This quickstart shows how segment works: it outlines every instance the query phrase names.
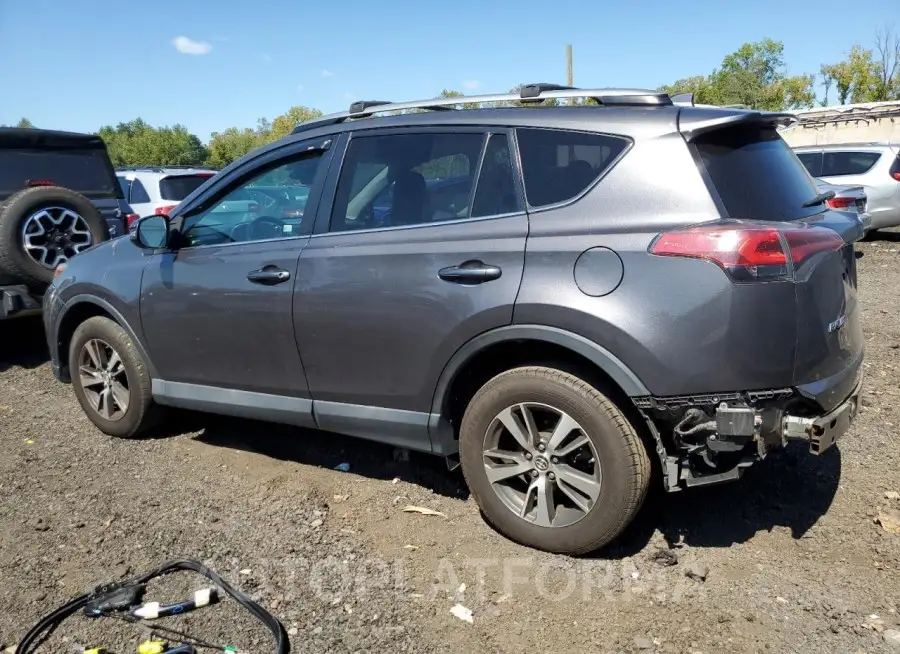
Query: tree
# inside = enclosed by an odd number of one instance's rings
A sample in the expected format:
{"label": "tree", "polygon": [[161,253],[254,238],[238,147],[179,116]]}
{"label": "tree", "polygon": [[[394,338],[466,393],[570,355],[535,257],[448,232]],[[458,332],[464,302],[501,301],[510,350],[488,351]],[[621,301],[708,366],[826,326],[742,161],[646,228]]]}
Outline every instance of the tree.
{"label": "tree", "polygon": [[720,67],[707,76],[696,76],[685,78],[662,88],[669,93],[692,92],[696,103],[722,105],[744,105],[750,108],[773,111],[812,106],[815,100],[813,75],[788,76],[786,72],[783,43],[766,38],[758,42],[743,44],[739,49],[724,58]]}
{"label": "tree", "polygon": [[197,136],[188,132],[187,128],[179,124],[157,128],[152,127],[140,117],[131,121],[120,123],[114,127],[106,125],[99,130],[99,134],[104,140],[114,165],[119,166],[179,165],[202,165],[208,157],[208,152]]}
{"label": "tree", "polygon": [[849,101],[855,103],[873,101],[877,93],[878,66],[874,60],[872,51],[863,48],[859,45],[854,45],[849,52],[845,60],[832,64],[822,65],[820,71],[823,77],[826,90],[826,99],[831,85],[834,84],[840,104],[845,104]]}
{"label": "tree", "polygon": [[208,147],[209,153],[208,164],[219,169],[229,164],[264,144],[261,134],[256,130],[249,128],[240,129],[232,127],[220,132],[212,133]]}
{"label": "tree", "polygon": [[17,122],[16,127],[21,128],[35,128],[34,124],[28,119],[24,117]]}
{"label": "tree", "polygon": [[879,101],[884,101],[896,99],[900,99],[900,34],[894,34],[892,28],[885,28],[876,32],[876,74],[874,100]]}
{"label": "tree", "polygon": [[312,109],[304,106],[296,106],[289,109],[286,113],[275,118],[271,123],[267,132],[261,131],[268,122],[263,119],[259,122],[258,129],[264,135],[264,142],[272,142],[290,134],[299,124],[322,116],[322,112],[316,109]]}

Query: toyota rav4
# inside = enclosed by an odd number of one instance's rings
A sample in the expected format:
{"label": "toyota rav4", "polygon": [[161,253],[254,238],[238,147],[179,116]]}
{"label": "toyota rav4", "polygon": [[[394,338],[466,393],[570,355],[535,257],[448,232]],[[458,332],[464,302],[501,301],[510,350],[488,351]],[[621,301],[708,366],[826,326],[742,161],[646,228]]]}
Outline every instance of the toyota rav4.
{"label": "toyota rav4", "polygon": [[[348,111],[303,123],[292,134],[231,164],[188,196],[170,215],[140,218],[130,238],[103,243],[61,267],[45,299],[44,315],[55,374],[72,385],[82,408],[102,432],[127,439],[147,432],[169,406],[317,428],[441,455],[461,470],[487,521],[515,541],[553,552],[582,553],[604,546],[620,534],[638,512],[653,477],[669,491],[738,478],[747,467],[795,438],[820,455],[844,433],[857,412],[864,346],[857,297],[855,243],[864,233],[857,214],[830,210],[828,199],[777,132],[793,115],[740,109],[699,107],[650,90],[572,88],[534,83],[517,93],[405,103],[357,102]],[[241,201],[253,188],[284,188],[266,205]],[[533,110],[547,98],[579,101]]]}

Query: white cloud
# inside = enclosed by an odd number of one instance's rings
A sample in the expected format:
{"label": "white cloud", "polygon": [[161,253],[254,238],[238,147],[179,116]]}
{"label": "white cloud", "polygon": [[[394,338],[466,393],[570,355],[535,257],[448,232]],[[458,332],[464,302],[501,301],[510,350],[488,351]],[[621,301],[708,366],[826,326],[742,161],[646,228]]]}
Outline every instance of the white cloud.
{"label": "white cloud", "polygon": [[297,91],[303,91],[305,87],[304,86],[303,84],[298,84],[296,88],[297,88]]}
{"label": "white cloud", "polygon": [[212,51],[212,45],[207,42],[199,41],[195,41],[185,36],[178,36],[172,40],[172,45],[180,52],[184,54],[197,55],[205,55]]}
{"label": "white cloud", "polygon": [[261,56],[262,61],[265,63],[272,63],[273,59],[271,55],[267,53],[263,53]]}
{"label": "white cloud", "polygon": [[323,69],[321,72],[321,76],[325,78],[330,77],[331,77],[335,74],[333,72],[327,69]]}
{"label": "white cloud", "polygon": [[474,90],[479,88],[482,84],[477,80],[467,80],[462,83],[464,87],[469,90]]}

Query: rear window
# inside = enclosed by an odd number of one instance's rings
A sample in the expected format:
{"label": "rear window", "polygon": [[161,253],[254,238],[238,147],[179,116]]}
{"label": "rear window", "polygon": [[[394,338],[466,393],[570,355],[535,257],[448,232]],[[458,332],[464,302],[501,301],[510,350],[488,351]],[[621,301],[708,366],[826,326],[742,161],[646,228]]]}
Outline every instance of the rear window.
{"label": "rear window", "polygon": [[73,149],[57,151],[33,149],[0,149],[0,193],[8,195],[28,187],[30,180],[48,180],[57,185],[77,191],[91,198],[107,197],[116,198],[123,197],[122,191],[112,169],[105,149]]}
{"label": "rear window", "polygon": [[821,176],[822,158],[822,152],[807,152],[805,153],[797,153],[797,156],[812,176],[817,177]]}
{"label": "rear window", "polygon": [[881,153],[877,152],[855,151],[846,151],[832,152],[826,151],[823,156],[822,171],[821,176],[834,176],[859,175],[868,172],[880,158]]}
{"label": "rear window", "polygon": [[818,195],[818,191],[810,175],[793,152],[774,129],[736,127],[714,131],[695,140],[694,144],[715,190],[720,198],[729,217],[742,219],[783,221],[799,219],[822,211],[823,205],[805,208],[801,205]]}
{"label": "rear window", "polygon": [[213,175],[179,175],[175,176],[169,176],[161,179],[159,183],[160,195],[163,200],[180,202],[191,193],[210,178]]}
{"label": "rear window", "polygon": [[599,134],[560,130],[518,129],[517,134],[522,165],[526,198],[530,207],[540,207],[569,201],[579,195],[595,182],[609,167],[628,145],[628,141],[620,137]]}

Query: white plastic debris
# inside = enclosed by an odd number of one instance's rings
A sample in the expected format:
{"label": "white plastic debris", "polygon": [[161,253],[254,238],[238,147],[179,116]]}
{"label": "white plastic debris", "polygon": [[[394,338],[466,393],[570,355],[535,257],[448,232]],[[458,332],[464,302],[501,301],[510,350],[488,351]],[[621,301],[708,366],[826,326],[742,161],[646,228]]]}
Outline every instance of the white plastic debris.
{"label": "white plastic debris", "polygon": [[471,610],[461,604],[458,603],[450,609],[450,613],[461,620],[473,625],[474,621],[473,614]]}
{"label": "white plastic debris", "polygon": [[401,509],[405,512],[416,513],[428,516],[435,516],[442,517],[446,518],[447,516],[441,512],[425,507],[409,505]]}
{"label": "white plastic debris", "polygon": [[350,470],[350,463],[348,462],[343,462],[339,464],[334,468],[334,469],[338,471],[345,472],[349,472]]}

